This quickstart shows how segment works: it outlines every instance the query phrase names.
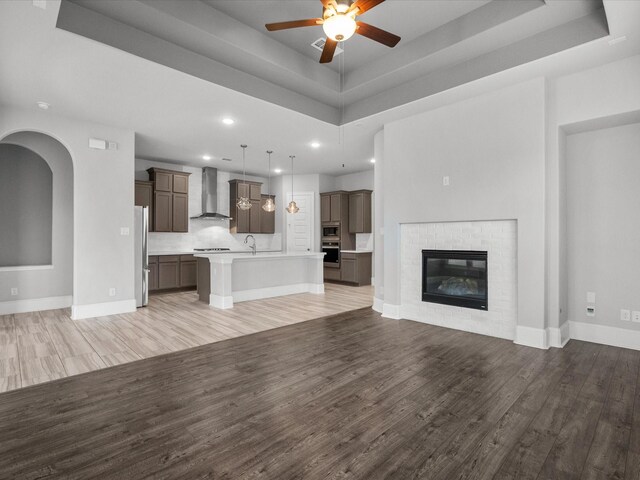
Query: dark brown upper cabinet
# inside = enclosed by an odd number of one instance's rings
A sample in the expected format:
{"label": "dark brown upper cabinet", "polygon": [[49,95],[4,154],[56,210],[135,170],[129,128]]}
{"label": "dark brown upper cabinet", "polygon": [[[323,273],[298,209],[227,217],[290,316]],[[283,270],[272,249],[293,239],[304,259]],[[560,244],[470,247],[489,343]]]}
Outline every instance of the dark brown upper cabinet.
{"label": "dark brown upper cabinet", "polygon": [[321,193],[321,222],[326,223],[330,222],[333,223],[339,222],[337,223],[347,222],[348,218],[348,202],[349,192],[343,191],[339,191],[335,192]]}
{"label": "dark brown upper cabinet", "polygon": [[327,195],[321,194],[321,222],[326,223],[331,221],[331,195]]}
{"label": "dark brown upper cabinet", "polygon": [[372,233],[371,199],[372,191],[368,190],[360,190],[356,191],[350,192],[349,197],[349,233]]}
{"label": "dark brown upper cabinet", "polygon": [[151,231],[160,232],[177,232],[181,233],[188,232],[189,226],[188,198],[190,173],[155,168],[151,168],[147,170],[153,187],[153,204],[151,209],[152,227]]}
{"label": "dark brown upper cabinet", "polygon": [[[240,179],[229,180],[230,186],[230,215],[232,218],[230,221],[230,231],[232,234],[249,233],[274,233],[272,232],[262,232],[262,213],[268,213],[263,211],[261,207],[262,203],[261,186],[262,184],[258,182],[244,181]],[[251,208],[248,210],[241,210],[236,205],[240,197],[248,197],[251,203]]]}
{"label": "dark brown upper cabinet", "polygon": [[145,181],[135,181],[135,205],[145,207],[152,207],[153,191],[153,182]]}

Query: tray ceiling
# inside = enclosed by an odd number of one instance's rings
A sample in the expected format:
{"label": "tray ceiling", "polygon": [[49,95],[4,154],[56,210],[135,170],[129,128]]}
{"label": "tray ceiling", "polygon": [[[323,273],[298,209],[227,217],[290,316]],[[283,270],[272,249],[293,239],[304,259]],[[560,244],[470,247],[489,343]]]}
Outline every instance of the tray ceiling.
{"label": "tray ceiling", "polygon": [[309,45],[323,35],[321,26],[278,32],[266,32],[264,23],[320,16],[321,3],[310,0],[213,0],[195,1],[173,0],[139,0],[123,2],[108,2],[97,0],[62,0],[56,26],[208,81],[336,125],[348,123],[556,53],[608,35],[607,19],[601,0],[459,0],[389,0],[364,14],[363,20],[402,36],[402,42],[393,50],[357,35],[345,42],[345,52],[328,65],[318,64],[319,52]]}

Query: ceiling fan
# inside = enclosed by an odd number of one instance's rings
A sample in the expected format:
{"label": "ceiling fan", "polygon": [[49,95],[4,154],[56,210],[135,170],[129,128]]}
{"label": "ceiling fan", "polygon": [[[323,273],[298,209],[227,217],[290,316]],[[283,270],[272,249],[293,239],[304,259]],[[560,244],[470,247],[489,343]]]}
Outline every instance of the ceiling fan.
{"label": "ceiling fan", "polygon": [[303,27],[322,25],[327,38],[319,63],[328,63],[332,61],[338,42],[345,41],[355,33],[359,34],[390,47],[394,47],[402,38],[391,33],[361,21],[356,21],[356,17],[363,14],[386,0],[320,0],[323,6],[322,18],[317,18],[265,24],[267,30],[272,31]]}

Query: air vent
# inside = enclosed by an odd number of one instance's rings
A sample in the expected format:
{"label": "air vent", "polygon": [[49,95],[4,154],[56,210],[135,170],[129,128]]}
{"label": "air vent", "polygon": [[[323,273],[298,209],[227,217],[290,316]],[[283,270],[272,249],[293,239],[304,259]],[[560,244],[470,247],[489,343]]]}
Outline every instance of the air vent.
{"label": "air vent", "polygon": [[[323,37],[318,39],[311,44],[311,46],[318,50],[322,52],[324,48],[326,42],[326,38]],[[334,55],[334,57],[342,53],[344,51],[338,46],[337,45]]]}
{"label": "air vent", "polygon": [[233,160],[229,158],[222,158],[221,160],[223,161],[230,162]]}

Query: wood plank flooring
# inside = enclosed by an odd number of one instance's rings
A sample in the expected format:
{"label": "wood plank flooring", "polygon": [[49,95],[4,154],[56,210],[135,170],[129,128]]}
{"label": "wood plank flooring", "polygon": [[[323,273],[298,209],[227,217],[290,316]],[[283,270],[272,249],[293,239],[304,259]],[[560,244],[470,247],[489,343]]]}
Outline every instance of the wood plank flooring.
{"label": "wood plank flooring", "polygon": [[197,300],[197,293],[191,292],[151,295],[149,307],[138,309],[135,313],[74,321],[70,319],[69,309],[0,316],[0,392],[7,391],[77,374],[83,373],[252,333],[368,306],[372,304],[373,290],[372,286],[354,287],[326,283],[324,295],[303,294],[239,303],[231,310],[216,310]]}
{"label": "wood plank flooring", "polygon": [[[572,340],[564,349],[536,350],[503,340],[407,321],[386,320],[367,308],[217,342],[0,394],[0,478],[129,479],[342,479],[637,479],[640,471],[640,352]],[[60,366],[49,360],[49,347],[42,346],[32,367],[37,375],[56,375]],[[162,350],[164,338],[148,334],[149,352]],[[40,323],[33,319],[20,335],[37,335]],[[88,354],[81,350],[68,351],[71,358]]]}

